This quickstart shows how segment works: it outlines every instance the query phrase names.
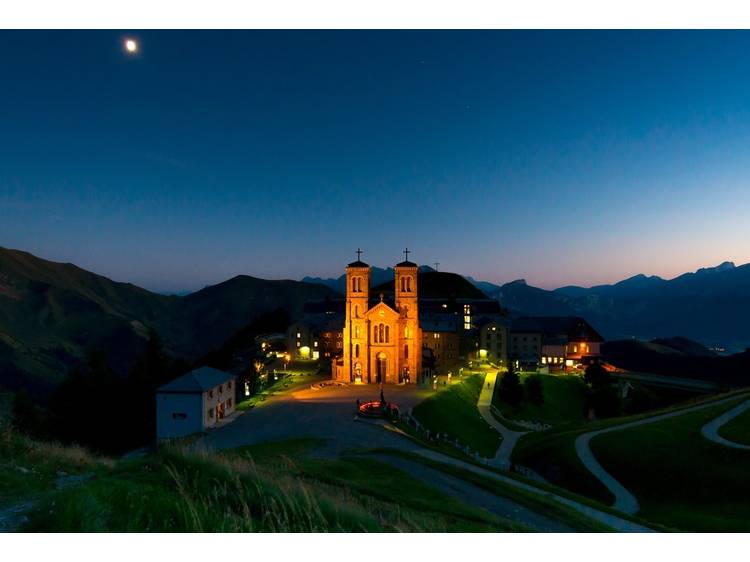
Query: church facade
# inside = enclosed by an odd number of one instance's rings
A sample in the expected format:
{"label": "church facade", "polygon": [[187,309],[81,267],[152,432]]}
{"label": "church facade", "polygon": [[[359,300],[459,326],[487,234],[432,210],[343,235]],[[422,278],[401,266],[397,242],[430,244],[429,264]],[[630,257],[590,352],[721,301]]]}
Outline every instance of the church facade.
{"label": "church facade", "polygon": [[393,300],[386,302],[382,294],[371,300],[370,291],[370,266],[359,259],[346,267],[346,298],[343,337],[343,354],[340,360],[334,362],[332,372],[333,378],[342,382],[381,383],[389,384],[415,383],[422,367],[422,332],[419,321],[418,300],[418,265],[408,260],[408,249],[406,255],[407,259],[395,266],[395,277]]}

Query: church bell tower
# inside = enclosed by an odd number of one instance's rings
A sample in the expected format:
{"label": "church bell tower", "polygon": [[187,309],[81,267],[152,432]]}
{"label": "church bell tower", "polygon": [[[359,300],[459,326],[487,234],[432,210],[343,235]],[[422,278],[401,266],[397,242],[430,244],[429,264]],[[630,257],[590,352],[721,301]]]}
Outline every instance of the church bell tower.
{"label": "church bell tower", "polygon": [[348,264],[346,271],[346,304],[343,343],[344,376],[345,382],[366,381],[368,377],[367,341],[368,331],[366,315],[369,307],[369,294],[370,266],[361,260],[362,251],[358,248],[356,261]]}
{"label": "church bell tower", "polygon": [[406,259],[395,266],[395,306],[400,315],[400,329],[401,343],[399,351],[399,363],[401,370],[399,374],[399,381],[415,382],[421,371],[421,357],[422,351],[421,330],[419,325],[418,308],[418,265],[408,260],[409,252],[408,248],[403,251]]}

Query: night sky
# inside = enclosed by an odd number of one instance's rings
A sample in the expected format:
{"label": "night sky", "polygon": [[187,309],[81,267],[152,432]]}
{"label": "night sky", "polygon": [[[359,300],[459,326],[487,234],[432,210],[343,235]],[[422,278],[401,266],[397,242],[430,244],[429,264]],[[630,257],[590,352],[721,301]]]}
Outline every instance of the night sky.
{"label": "night sky", "polygon": [[[385,267],[403,259],[404,245],[414,250],[409,259],[499,283],[522,277],[541,287],[612,282],[640,272],[668,277],[727,260],[750,262],[750,32],[176,32],[168,31],[0,32],[0,246],[26,250],[51,260],[72,262],[103,275],[163,292],[195,289],[242,273],[269,278],[340,275],[359,245],[367,262]],[[141,51],[132,57],[122,47],[126,36],[138,39]]]}

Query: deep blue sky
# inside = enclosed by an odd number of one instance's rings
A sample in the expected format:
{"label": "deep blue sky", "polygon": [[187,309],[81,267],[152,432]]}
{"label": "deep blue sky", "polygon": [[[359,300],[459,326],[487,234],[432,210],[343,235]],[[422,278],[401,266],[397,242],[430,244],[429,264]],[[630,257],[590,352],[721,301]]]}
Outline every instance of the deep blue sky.
{"label": "deep blue sky", "polygon": [[[338,275],[360,245],[368,262],[385,267],[401,259],[404,245],[413,249],[412,260],[499,283],[521,277],[540,287],[611,282],[641,272],[668,277],[725,260],[750,262],[750,32],[169,32],[0,32],[0,245],[27,250],[52,260],[69,261],[110,277],[162,291],[193,289],[242,273],[269,278]],[[137,37],[142,51],[136,56],[126,56],[121,44],[125,36]]]}

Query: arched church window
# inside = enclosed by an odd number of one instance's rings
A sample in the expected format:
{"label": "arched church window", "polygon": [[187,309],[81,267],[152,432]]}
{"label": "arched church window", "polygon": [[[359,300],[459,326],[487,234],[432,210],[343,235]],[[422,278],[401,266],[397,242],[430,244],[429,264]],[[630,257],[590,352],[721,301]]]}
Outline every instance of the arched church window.
{"label": "arched church window", "polygon": [[385,342],[388,343],[389,343],[389,326],[385,326]]}
{"label": "arched church window", "polygon": [[359,344],[356,344],[355,347],[355,358],[359,358],[359,352],[360,348]]}
{"label": "arched church window", "polygon": [[374,343],[379,343],[378,336],[378,325],[374,325],[373,328],[373,339]]}
{"label": "arched church window", "polygon": [[378,338],[380,343],[384,343],[385,341],[385,337],[384,326],[381,322],[378,327],[379,332],[378,334]]}
{"label": "arched church window", "polygon": [[355,304],[354,313],[355,318],[358,318],[359,316],[359,306]]}
{"label": "arched church window", "polygon": [[409,349],[408,345],[405,345],[404,348],[404,356],[407,360],[409,357]]}
{"label": "arched church window", "polygon": [[407,292],[411,292],[412,291],[411,282],[411,277],[407,277],[406,280],[406,290]]}

